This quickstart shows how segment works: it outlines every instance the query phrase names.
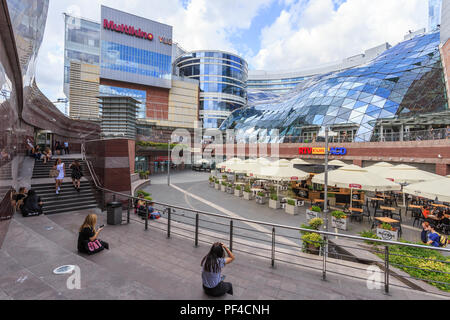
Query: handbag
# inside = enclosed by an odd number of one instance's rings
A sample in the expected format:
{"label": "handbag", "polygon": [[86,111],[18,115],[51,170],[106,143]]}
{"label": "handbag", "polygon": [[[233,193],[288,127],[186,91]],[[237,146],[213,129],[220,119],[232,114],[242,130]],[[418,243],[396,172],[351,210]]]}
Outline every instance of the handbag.
{"label": "handbag", "polygon": [[85,247],[88,254],[94,254],[101,251],[105,248],[99,239],[97,239],[93,241],[86,241],[85,243]]}
{"label": "handbag", "polygon": [[59,174],[59,173],[57,169],[50,169],[50,177],[54,178],[58,176]]}

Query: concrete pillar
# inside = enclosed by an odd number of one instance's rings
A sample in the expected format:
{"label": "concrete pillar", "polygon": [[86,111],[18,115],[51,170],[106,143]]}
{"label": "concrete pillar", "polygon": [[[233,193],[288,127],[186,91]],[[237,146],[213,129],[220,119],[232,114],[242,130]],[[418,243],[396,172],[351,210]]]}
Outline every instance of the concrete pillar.
{"label": "concrete pillar", "polygon": [[363,160],[353,160],[353,164],[358,166],[362,167],[363,163]]}
{"label": "concrete pillar", "polygon": [[450,174],[450,165],[446,164],[436,164],[436,174],[444,176],[446,176]]}
{"label": "concrete pillar", "polygon": [[400,128],[400,141],[404,141],[404,125],[402,124]]}
{"label": "concrete pillar", "polygon": [[380,141],[384,141],[384,129],[382,124],[380,127]]}

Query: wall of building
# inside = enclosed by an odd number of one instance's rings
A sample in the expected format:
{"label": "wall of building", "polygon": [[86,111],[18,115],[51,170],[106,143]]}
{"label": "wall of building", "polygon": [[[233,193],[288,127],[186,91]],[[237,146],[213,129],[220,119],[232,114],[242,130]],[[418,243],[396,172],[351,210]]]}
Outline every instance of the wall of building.
{"label": "wall of building", "polygon": [[445,43],[450,37],[450,2],[446,0],[447,1],[443,1],[442,5],[442,9],[441,16],[442,14],[441,23],[441,43]]}
{"label": "wall of building", "polygon": [[99,94],[100,70],[99,66],[74,61],[70,61],[70,80],[69,93],[70,109],[69,116],[74,119],[91,120],[99,120],[99,109],[98,98]]}

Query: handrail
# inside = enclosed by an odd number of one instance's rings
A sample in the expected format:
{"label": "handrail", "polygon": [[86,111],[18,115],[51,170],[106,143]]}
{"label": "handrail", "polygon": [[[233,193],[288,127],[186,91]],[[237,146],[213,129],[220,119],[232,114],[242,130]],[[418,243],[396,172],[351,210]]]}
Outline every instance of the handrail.
{"label": "handrail", "polygon": [[[323,231],[307,229],[278,224],[271,223],[243,218],[236,218],[199,210],[194,210],[175,205],[168,204],[151,200],[156,204],[163,206],[181,210],[194,211],[202,215],[228,219],[249,223],[273,227],[277,227],[297,231],[301,231],[320,234],[326,236],[333,236],[341,238],[345,238],[355,240],[376,242],[376,243],[388,245],[398,245],[402,246],[432,250],[450,253],[450,249],[427,246],[393,241],[366,238],[358,236],[349,235]],[[100,190],[111,193],[128,198],[128,199],[145,201],[146,203],[151,201],[145,199],[136,197],[132,195],[126,194],[108,189],[100,186],[94,178],[93,178],[95,186]],[[94,177],[93,169],[90,167],[90,163],[83,153],[83,157],[86,161],[90,174]],[[82,152],[86,152],[83,145]]]}

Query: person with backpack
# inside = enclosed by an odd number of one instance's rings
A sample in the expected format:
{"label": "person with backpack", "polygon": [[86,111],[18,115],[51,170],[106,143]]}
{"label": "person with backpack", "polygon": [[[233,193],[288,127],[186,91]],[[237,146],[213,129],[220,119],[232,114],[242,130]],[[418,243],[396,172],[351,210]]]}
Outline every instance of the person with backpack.
{"label": "person with backpack", "polygon": [[76,192],[80,192],[81,177],[83,176],[82,169],[80,164],[78,160],[74,160],[70,166],[68,167],[72,170],[71,175],[72,180],[74,188],[78,191]]}
{"label": "person with backpack", "polygon": [[27,196],[28,197],[25,197],[23,201],[23,205],[21,207],[21,211],[23,216],[26,217],[32,216],[39,215],[43,213],[42,206],[43,208],[43,203],[41,199],[36,193],[34,190],[29,190]]}
{"label": "person with backpack", "polygon": [[445,236],[441,235],[435,231],[434,226],[430,224],[428,228],[429,233],[428,236],[428,240],[427,244],[436,247],[446,247],[448,243],[448,239]]}

